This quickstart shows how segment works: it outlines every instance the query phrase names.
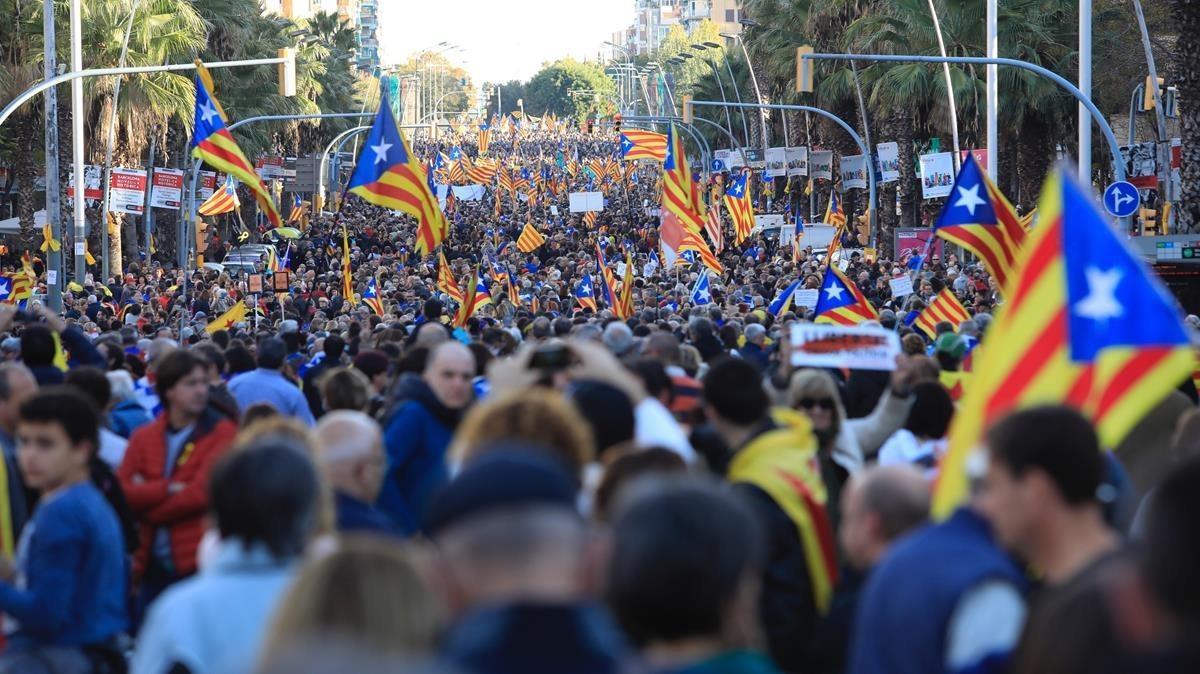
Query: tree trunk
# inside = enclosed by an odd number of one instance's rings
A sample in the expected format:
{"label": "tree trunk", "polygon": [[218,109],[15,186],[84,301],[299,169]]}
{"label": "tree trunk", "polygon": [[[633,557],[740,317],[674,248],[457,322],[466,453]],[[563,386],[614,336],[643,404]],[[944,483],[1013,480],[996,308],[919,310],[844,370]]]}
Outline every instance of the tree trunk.
{"label": "tree trunk", "polygon": [[1017,143],[1017,171],[1019,187],[1017,195],[1012,195],[1014,203],[1021,205],[1024,213],[1036,206],[1046,174],[1054,159],[1052,134],[1049,125],[1039,120],[1029,120],[1023,127]]}
{"label": "tree trunk", "polygon": [[[39,240],[35,231],[35,194],[36,168],[34,160],[35,152],[19,151],[14,153],[13,166],[18,188],[17,214],[20,222],[20,240],[23,246],[32,247],[35,242]],[[28,113],[13,119],[11,123],[14,128],[14,145],[19,148],[36,148],[39,144],[41,125],[36,114]]]}
{"label": "tree trunk", "polygon": [[900,117],[897,126],[898,162],[900,169],[900,179],[898,185],[899,198],[901,210],[898,227],[913,228],[920,226],[920,188],[919,181],[914,169],[916,161],[914,143],[915,130],[912,110],[905,108],[901,108],[896,111]]}
{"label": "tree trunk", "polygon": [[1181,135],[1182,141],[1181,174],[1182,192],[1176,204],[1177,232],[1200,232],[1200,106],[1196,102],[1200,101],[1200,0],[1174,0],[1173,7],[1178,30],[1175,50],[1178,60],[1178,68],[1174,69],[1173,75],[1181,97],[1187,104],[1180,106]]}

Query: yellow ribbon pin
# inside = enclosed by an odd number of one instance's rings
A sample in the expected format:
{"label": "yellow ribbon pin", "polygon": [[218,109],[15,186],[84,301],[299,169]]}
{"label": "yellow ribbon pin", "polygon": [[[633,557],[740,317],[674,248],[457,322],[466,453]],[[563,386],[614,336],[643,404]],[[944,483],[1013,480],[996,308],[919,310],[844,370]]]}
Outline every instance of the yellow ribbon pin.
{"label": "yellow ribbon pin", "polygon": [[48,222],[43,228],[43,236],[44,240],[39,249],[43,252],[51,251],[58,252],[61,248],[60,242],[53,238],[52,228]]}

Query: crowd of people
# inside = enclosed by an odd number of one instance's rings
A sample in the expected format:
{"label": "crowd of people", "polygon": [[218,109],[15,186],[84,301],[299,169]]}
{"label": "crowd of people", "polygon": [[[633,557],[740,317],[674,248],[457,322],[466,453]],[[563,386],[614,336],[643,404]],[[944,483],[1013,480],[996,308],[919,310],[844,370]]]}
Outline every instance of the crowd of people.
{"label": "crowd of people", "polygon": [[[664,262],[658,240],[654,168],[644,167],[606,183],[586,170],[527,201],[512,194],[447,204],[451,233],[441,250],[461,285],[477,268],[492,284],[489,301],[459,326],[435,256],[421,259],[413,251],[415,222],[355,200],[307,224],[303,237],[279,249],[292,290],[251,296],[244,281],[206,268],[182,275],[151,260],[118,279],[68,292],[64,313],[0,304],[0,479],[1,609],[6,627],[0,672],[77,673],[418,672],[476,674],[684,674],[1013,672],[1018,673],[1197,672],[1200,587],[1192,570],[1200,564],[1200,412],[1192,379],[1155,408],[1120,447],[1101,447],[1090,421],[1064,406],[1017,411],[989,429],[971,470],[971,497],[946,519],[931,518],[931,492],[956,406],[975,347],[1005,348],[986,339],[992,310],[1003,302],[983,267],[952,256],[924,261],[911,297],[892,298],[889,279],[914,272],[909,262],[844,250],[845,273],[879,311],[878,326],[899,332],[904,351],[893,371],[796,368],[788,356],[789,327],[812,318],[811,308],[774,302],[790,284],[820,288],[822,256],[759,234],[719,252],[722,272]],[[566,133],[527,133],[521,138],[493,137],[491,152],[563,176],[562,163],[612,156],[612,140]],[[599,278],[596,247],[635,265],[632,315],[620,319]],[[912,315],[948,287],[973,316],[930,335],[912,327]],[[593,224],[568,211],[566,191],[589,186],[606,192],[608,205]],[[528,221],[543,231],[545,244],[523,253],[514,242]],[[344,294],[343,227],[348,234],[352,296]],[[252,309],[228,326],[215,320],[240,301]],[[580,281],[594,279],[594,308],[579,301]],[[381,312],[362,301],[370,282],[377,286]],[[708,295],[692,292],[701,274],[708,274]]]}

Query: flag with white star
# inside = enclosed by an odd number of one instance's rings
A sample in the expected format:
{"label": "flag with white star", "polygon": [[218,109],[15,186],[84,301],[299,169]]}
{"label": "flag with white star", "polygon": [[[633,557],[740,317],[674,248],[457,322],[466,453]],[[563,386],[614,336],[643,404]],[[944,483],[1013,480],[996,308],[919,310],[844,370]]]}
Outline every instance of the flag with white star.
{"label": "flag with white star", "polygon": [[651,131],[635,129],[628,129],[620,133],[619,147],[621,158],[628,161],[639,159],[651,159],[657,161],[663,161],[666,155],[667,139],[665,135]]}
{"label": "flag with white star", "polygon": [[867,320],[878,320],[879,316],[875,309],[854,283],[844,276],[835,265],[829,265],[822,281],[815,311],[815,323],[831,323],[843,325],[856,325]]}
{"label": "flag with white star", "polygon": [[383,89],[378,111],[366,142],[363,147],[347,189],[372,204],[403,212],[418,220],[415,249],[422,255],[430,254],[448,235],[449,226],[427,181],[427,172],[399,132],[386,93]]}
{"label": "flag with white star", "polygon": [[935,232],[943,239],[961,245],[982,259],[1002,290],[1006,288],[1007,283],[1027,234],[1012,206],[989,178],[972,153],[968,153],[967,160],[962,166],[951,192],[935,225]]}
{"label": "flag with white star", "polygon": [[945,516],[966,497],[966,459],[989,425],[1015,410],[1042,404],[1062,404],[1081,410],[1094,424],[1103,448],[1115,447],[1142,418],[1191,373],[1194,359],[1178,305],[1154,274],[1127,246],[1099,209],[1093,196],[1077,183],[1071,171],[1062,166],[1049,177],[1039,203],[1039,223],[1018,255],[1008,287],[1008,300],[998,312],[975,359],[973,379],[951,429],[949,450],[943,461],[935,497],[935,512]]}
{"label": "flag with white star", "polygon": [[706,269],[701,272],[697,280],[694,284],[690,293],[692,305],[701,306],[709,304],[713,301],[710,289],[710,285],[709,276]]}
{"label": "flag with white star", "polygon": [[283,226],[283,221],[267,187],[255,170],[253,165],[242,152],[227,128],[218,105],[205,86],[199,74],[195,79],[195,103],[194,126],[191,144],[193,157],[198,158],[213,168],[235,177],[251,189],[257,201],[273,227]]}
{"label": "flag with white star", "polygon": [[596,304],[594,295],[592,279],[590,274],[585,274],[574,290],[574,295],[580,307],[585,310],[596,311]]}

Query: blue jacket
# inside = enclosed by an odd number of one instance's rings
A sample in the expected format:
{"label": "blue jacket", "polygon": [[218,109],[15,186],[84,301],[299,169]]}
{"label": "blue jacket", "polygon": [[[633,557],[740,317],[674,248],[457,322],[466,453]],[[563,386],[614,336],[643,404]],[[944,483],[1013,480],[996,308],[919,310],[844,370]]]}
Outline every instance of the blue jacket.
{"label": "blue jacket", "polygon": [[596,605],[511,604],[481,609],[465,617],[449,633],[442,652],[444,659],[466,674],[614,674],[621,670],[628,657],[628,650],[623,637],[605,610]]}
{"label": "blue jacket", "polygon": [[872,573],[861,598],[851,648],[849,673],[858,674],[937,674],[945,671],[946,635],[953,614],[964,594],[984,581],[1004,580],[1023,590],[1024,580],[1015,564],[993,544],[988,524],[971,510],[964,508],[942,523],[925,527],[897,543]]}
{"label": "blue jacket", "polygon": [[377,534],[388,536],[395,536],[400,533],[389,518],[375,507],[337,489],[335,493],[337,528],[338,532],[359,532]]}
{"label": "blue jacket", "polygon": [[69,487],[41,503],[23,532],[17,550],[17,577],[15,583],[0,582],[0,609],[20,624],[8,643],[14,649],[51,646],[74,647],[104,643],[124,630],[127,624],[126,596],[129,570],[124,550],[124,541],[118,519],[100,491],[88,481]]}
{"label": "blue jacket", "polygon": [[122,401],[111,410],[108,417],[109,426],[112,431],[124,438],[128,439],[137,428],[152,421],[152,417],[137,400],[130,399]]}
{"label": "blue jacket", "polygon": [[388,463],[387,474],[376,506],[394,521],[402,534],[409,535],[421,530],[426,509],[434,493],[449,480],[446,452],[461,412],[445,408],[423,380],[414,375],[408,375],[398,383],[398,401],[386,423],[384,437]]}

